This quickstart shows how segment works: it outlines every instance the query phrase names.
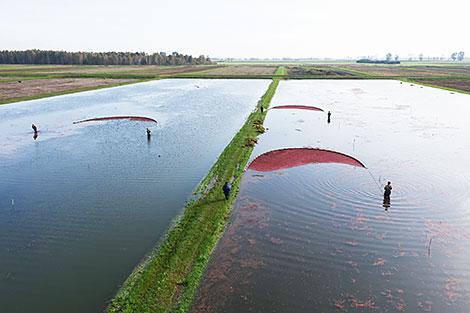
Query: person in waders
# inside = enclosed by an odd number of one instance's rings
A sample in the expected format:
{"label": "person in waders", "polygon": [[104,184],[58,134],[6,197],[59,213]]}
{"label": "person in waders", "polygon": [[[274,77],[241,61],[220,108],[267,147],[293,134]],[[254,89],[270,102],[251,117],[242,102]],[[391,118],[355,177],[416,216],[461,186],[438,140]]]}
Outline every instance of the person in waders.
{"label": "person in waders", "polygon": [[223,187],[222,187],[224,195],[225,195],[226,200],[228,200],[230,193],[231,188],[230,187],[226,181]]}
{"label": "person in waders", "polygon": [[390,205],[390,197],[392,189],[392,186],[390,180],[384,188],[384,196],[383,205],[385,208],[385,210],[388,210],[388,208]]}
{"label": "person in waders", "polygon": [[332,112],[328,111],[327,116],[327,123],[330,123],[331,121],[330,116],[331,118],[331,113]]}
{"label": "person in waders", "polygon": [[35,124],[32,124],[32,128],[35,133],[39,132],[38,131],[38,130]]}

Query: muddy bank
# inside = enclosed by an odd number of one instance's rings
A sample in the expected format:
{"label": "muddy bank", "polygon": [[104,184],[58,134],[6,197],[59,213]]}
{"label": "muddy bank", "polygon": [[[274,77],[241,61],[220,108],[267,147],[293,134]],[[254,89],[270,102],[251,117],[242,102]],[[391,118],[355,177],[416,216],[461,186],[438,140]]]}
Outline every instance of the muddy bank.
{"label": "muddy bank", "polygon": [[20,84],[18,81],[1,83],[0,86],[0,101],[3,100],[41,95],[81,89],[85,88],[105,86],[129,82],[137,81],[137,79],[111,79],[105,78],[101,79],[95,78],[55,78],[53,79],[23,80],[22,79]]}

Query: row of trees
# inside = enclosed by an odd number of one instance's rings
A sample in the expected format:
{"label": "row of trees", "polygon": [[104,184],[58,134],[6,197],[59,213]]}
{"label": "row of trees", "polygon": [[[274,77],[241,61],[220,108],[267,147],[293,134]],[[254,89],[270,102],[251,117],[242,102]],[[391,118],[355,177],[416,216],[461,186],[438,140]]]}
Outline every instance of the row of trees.
{"label": "row of trees", "polygon": [[149,54],[142,52],[73,52],[45,50],[37,50],[11,51],[5,50],[0,52],[0,64],[52,64],[75,65],[171,65],[212,64],[210,58],[202,55],[198,57],[194,57],[190,55],[185,55],[175,52],[168,55],[164,52]]}
{"label": "row of trees", "polygon": [[457,58],[460,62],[461,61],[464,59],[464,54],[466,54],[462,51],[458,52],[457,54],[457,52],[453,52],[451,55],[451,58],[454,62]]}
{"label": "row of trees", "polygon": [[[392,60],[392,55],[391,53],[387,53],[386,55],[386,59],[387,63],[390,63]],[[395,56],[394,60],[397,61],[398,61],[399,57],[400,56],[396,55]]]}
{"label": "row of trees", "polygon": [[[397,55],[396,54],[392,60],[392,54],[387,52],[385,61],[379,61],[373,60],[373,58],[372,57],[362,58],[359,63],[384,63],[395,64],[399,64],[398,59],[399,61],[399,56]],[[454,61],[459,60],[459,61],[463,61],[464,59],[465,53],[462,51],[458,52],[456,52],[452,53],[450,58]],[[447,58],[443,57],[427,57],[428,60],[444,60]],[[422,53],[418,55],[418,57],[419,61],[423,61],[424,57]],[[408,61],[413,61],[412,54],[407,55],[409,56]],[[374,62],[364,62],[366,60],[370,60]],[[398,62],[398,63],[392,63],[394,62]]]}

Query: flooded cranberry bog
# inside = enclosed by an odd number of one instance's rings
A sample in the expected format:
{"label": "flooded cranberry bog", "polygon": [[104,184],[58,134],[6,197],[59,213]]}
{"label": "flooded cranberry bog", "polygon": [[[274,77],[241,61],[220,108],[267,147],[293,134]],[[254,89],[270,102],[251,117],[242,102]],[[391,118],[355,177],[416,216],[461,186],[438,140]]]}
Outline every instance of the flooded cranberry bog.
{"label": "flooded cranberry bog", "polygon": [[[108,301],[143,257],[156,246],[195,188],[211,167],[221,152],[241,126],[269,85],[270,80],[202,80],[192,79],[156,81],[0,106],[0,303],[2,312],[103,312]],[[40,130],[35,135],[31,127],[33,122]],[[151,136],[147,137],[146,128],[151,130]]]}
{"label": "flooded cranberry bog", "polygon": [[[470,132],[470,99],[468,95],[393,81],[312,80],[308,81],[281,81],[270,106],[292,106],[281,110],[268,110],[264,126],[267,132],[260,136],[240,185],[229,226],[218,244],[204,275],[191,312],[448,312],[465,313],[470,306],[470,205],[470,145],[468,139]],[[383,188],[389,180],[393,188],[389,201],[383,197]],[[322,110],[303,109],[304,105]]]}

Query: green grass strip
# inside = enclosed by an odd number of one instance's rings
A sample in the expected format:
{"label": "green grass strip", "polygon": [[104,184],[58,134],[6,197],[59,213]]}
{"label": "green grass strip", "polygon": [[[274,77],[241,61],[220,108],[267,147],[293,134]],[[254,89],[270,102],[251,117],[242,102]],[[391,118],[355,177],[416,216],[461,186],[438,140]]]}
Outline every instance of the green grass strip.
{"label": "green grass strip", "polygon": [[2,79],[1,78],[0,83],[11,82],[17,82],[19,80],[23,81],[32,80],[47,79],[49,78],[41,77],[27,77],[29,78],[13,79]]}
{"label": "green grass strip", "polygon": [[279,66],[276,70],[274,74],[275,75],[287,75],[287,73],[284,66]]}
{"label": "green grass strip", "polygon": [[[257,105],[257,109],[249,115],[244,125],[224,150],[205,178],[201,182],[197,190],[201,194],[200,198],[187,204],[184,212],[180,217],[178,223],[167,232],[166,240],[147,256],[143,262],[139,264],[111,302],[107,310],[108,313],[123,312],[155,313],[162,312],[186,312],[191,304],[200,280],[216,242],[225,228],[232,201],[234,197],[245,166],[251,154],[253,148],[246,143],[255,140],[258,134],[254,121],[263,121],[266,114],[266,110],[262,114],[259,107],[267,108],[279,83],[279,79],[274,79]],[[221,189],[225,181],[232,182],[232,191],[229,200],[226,201]]]}

